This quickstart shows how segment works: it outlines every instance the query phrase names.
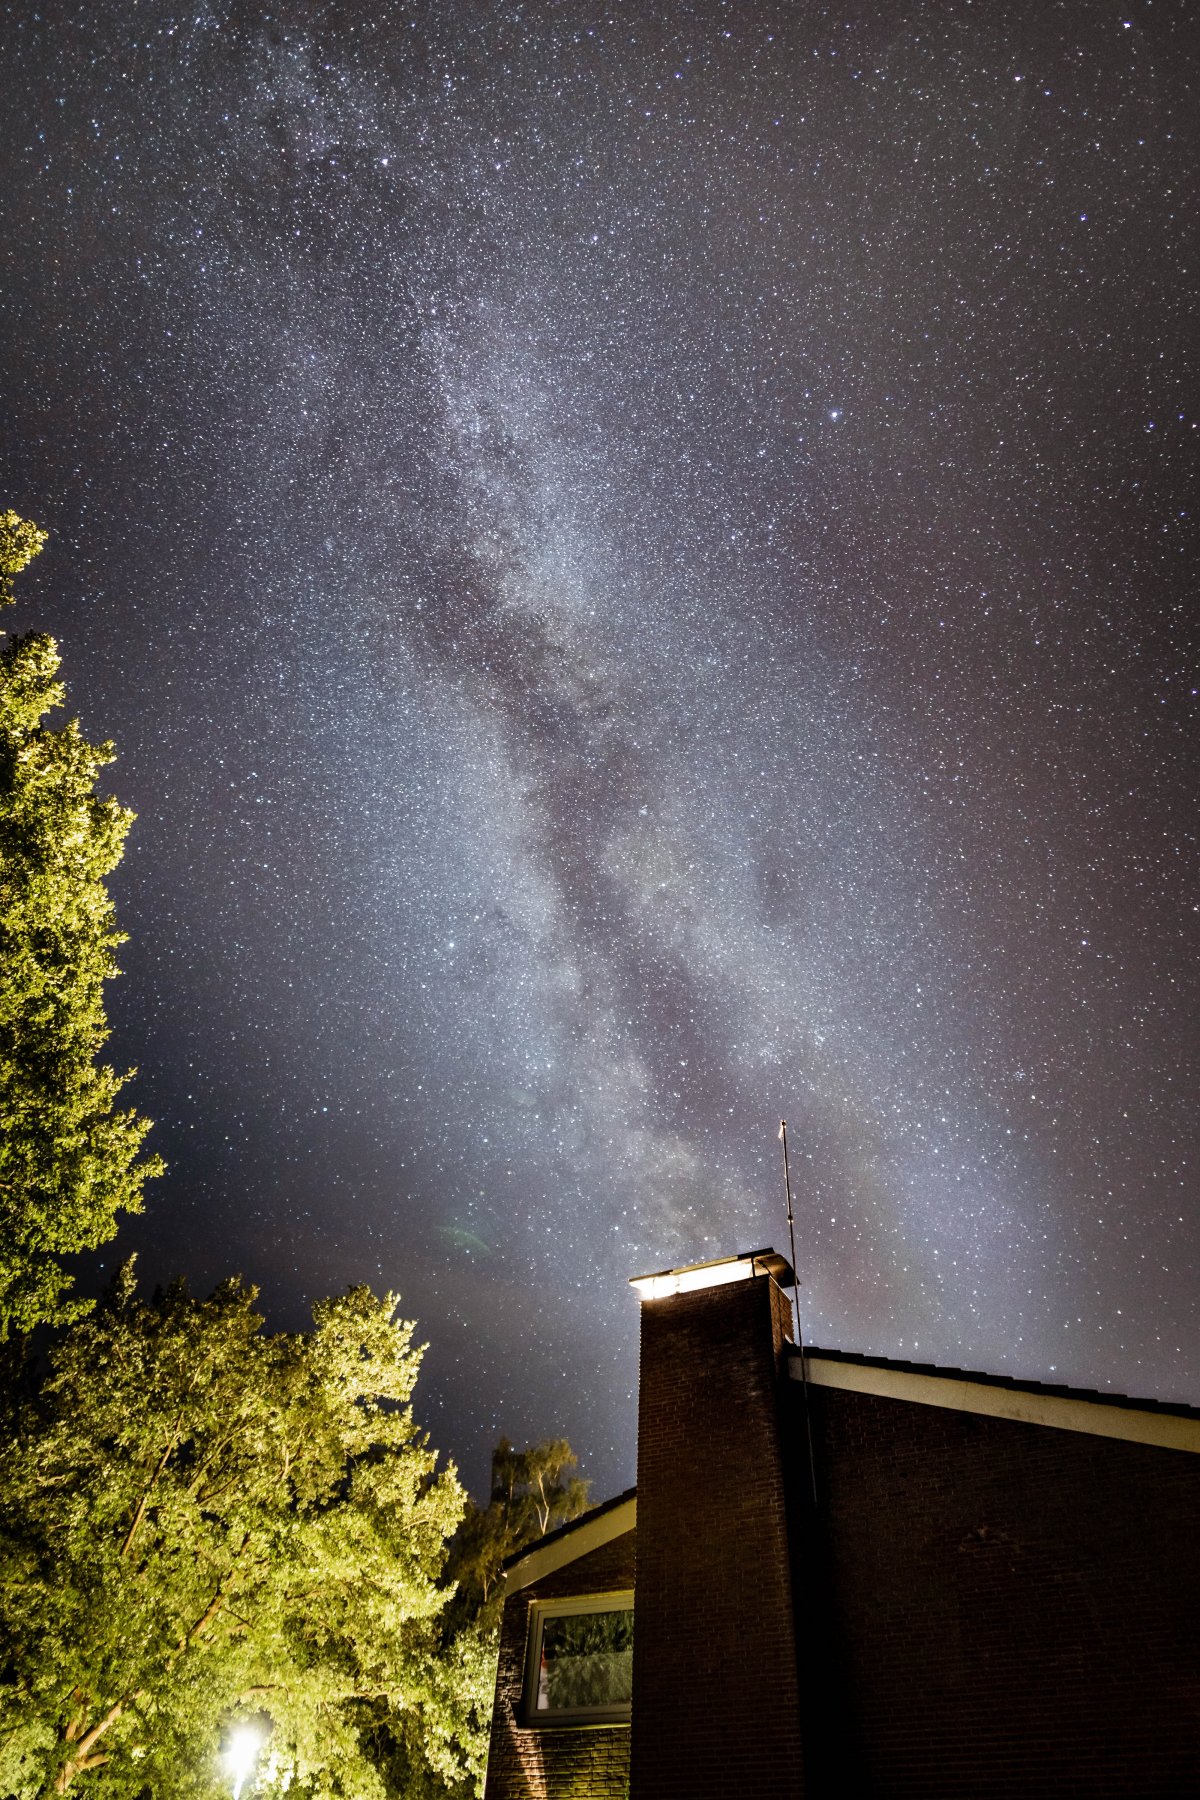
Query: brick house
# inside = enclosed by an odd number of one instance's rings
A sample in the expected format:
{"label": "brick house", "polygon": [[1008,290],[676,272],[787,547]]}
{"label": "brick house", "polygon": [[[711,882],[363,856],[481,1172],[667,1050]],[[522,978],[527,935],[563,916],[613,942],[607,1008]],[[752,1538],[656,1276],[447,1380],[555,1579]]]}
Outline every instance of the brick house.
{"label": "brick house", "polygon": [[635,1280],[642,1306],[637,1486],[532,1546],[508,1566],[486,1800],[809,1800],[850,1795],[972,1800],[1017,1796],[1147,1800],[1200,1795],[1200,1410],[816,1349],[800,1352],[790,1340],[789,1265],[769,1250]]}

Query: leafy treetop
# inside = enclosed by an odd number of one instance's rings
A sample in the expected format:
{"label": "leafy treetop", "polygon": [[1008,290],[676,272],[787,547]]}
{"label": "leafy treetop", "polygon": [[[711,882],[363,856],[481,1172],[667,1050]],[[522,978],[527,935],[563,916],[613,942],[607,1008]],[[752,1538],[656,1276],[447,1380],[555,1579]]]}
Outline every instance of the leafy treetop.
{"label": "leafy treetop", "polygon": [[44,547],[48,534],[10,509],[0,511],[0,606],[14,601],[13,580]]}
{"label": "leafy treetop", "polygon": [[491,1676],[465,1648],[445,1655],[438,1631],[446,1543],[461,1518],[464,1497],[452,1468],[439,1470],[409,1404],[422,1354],[390,1295],[378,1300],[364,1287],[315,1307],[313,1332],[267,1336],[254,1309],[255,1293],[231,1280],[200,1302],[181,1283],[147,1301],[138,1296],[128,1264],[100,1308],[59,1340],[51,1374],[21,1433],[0,1456],[0,1790],[21,1800],[76,1791],[129,1800],[154,1794],[208,1800],[223,1792],[222,1739],[239,1719],[258,1718],[269,1734],[252,1791],[310,1798],[469,1791],[479,1776],[484,1745],[481,1700]]}
{"label": "leafy treetop", "polygon": [[[71,1284],[61,1259],[110,1239],[123,1212],[140,1210],[144,1182],[163,1168],[158,1157],[139,1158],[150,1122],[114,1104],[127,1078],[95,1060],[109,1034],[103,1005],[103,984],[118,972],[113,952],[123,940],[104,880],[120,860],[133,814],[95,789],[99,772],[115,757],[111,744],[89,744],[75,719],[54,731],[43,720],[64,701],[57,647],[48,635],[11,638],[0,651],[0,1340],[46,1321],[64,1321],[83,1309],[65,1299]],[[0,602],[11,598],[12,577],[39,551],[47,535],[11,511],[0,514]]]}
{"label": "leafy treetop", "polygon": [[460,1587],[459,1607],[496,1611],[499,1597],[499,1581],[504,1561],[547,1532],[579,1516],[588,1505],[589,1482],[571,1474],[578,1461],[566,1439],[546,1441],[522,1451],[515,1450],[506,1437],[501,1439],[492,1456],[491,1500],[485,1509],[470,1502],[452,1550],[451,1570]]}

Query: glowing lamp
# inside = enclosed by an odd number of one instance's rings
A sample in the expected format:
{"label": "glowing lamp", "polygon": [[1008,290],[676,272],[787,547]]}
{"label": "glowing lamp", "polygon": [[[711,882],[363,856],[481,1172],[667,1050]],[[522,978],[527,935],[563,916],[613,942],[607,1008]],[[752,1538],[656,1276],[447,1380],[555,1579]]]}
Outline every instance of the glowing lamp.
{"label": "glowing lamp", "polygon": [[237,1727],[230,1736],[223,1758],[226,1770],[233,1781],[233,1800],[239,1800],[244,1783],[252,1776],[256,1760],[263,1741],[263,1734],[255,1725],[244,1724]]}

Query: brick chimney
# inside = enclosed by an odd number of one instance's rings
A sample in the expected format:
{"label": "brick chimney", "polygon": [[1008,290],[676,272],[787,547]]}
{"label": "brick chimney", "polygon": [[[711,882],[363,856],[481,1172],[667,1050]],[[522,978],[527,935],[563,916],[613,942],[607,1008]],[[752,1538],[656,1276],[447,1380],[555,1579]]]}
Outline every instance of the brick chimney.
{"label": "brick chimney", "polygon": [[784,1340],[790,1336],[791,1315],[784,1289],[795,1279],[785,1258],[767,1250],[633,1280],[642,1303],[637,1490],[637,1531],[630,1800],[800,1800],[803,1794],[799,1694],[784,1468],[779,1422]]}

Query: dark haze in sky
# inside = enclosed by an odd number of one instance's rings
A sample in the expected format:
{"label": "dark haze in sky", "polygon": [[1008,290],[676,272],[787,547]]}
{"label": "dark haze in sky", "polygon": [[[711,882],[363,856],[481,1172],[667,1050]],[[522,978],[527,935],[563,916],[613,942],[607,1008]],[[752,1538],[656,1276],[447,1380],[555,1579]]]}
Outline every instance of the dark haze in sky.
{"label": "dark haze in sky", "polygon": [[109,1012],[170,1171],[103,1261],[136,1247],[150,1280],[184,1267],[200,1290],[233,1268],[260,1283],[271,1319],[297,1324],[310,1298],[360,1280],[397,1289],[428,1340],[423,1416],[478,1488],[494,1436],[569,1435],[601,1495],[632,1479],[637,1317],[627,1275],[785,1239],[776,1123],[791,1125],[806,1336],[821,1343],[1167,1398],[1200,1399],[1195,1181],[1197,241],[1197,21],[1178,4],[644,5],[166,5],[6,6],[0,497],[53,532],[9,623],[60,635],[73,706],[121,751],[113,785],[140,814],[115,886],[129,941]]}

